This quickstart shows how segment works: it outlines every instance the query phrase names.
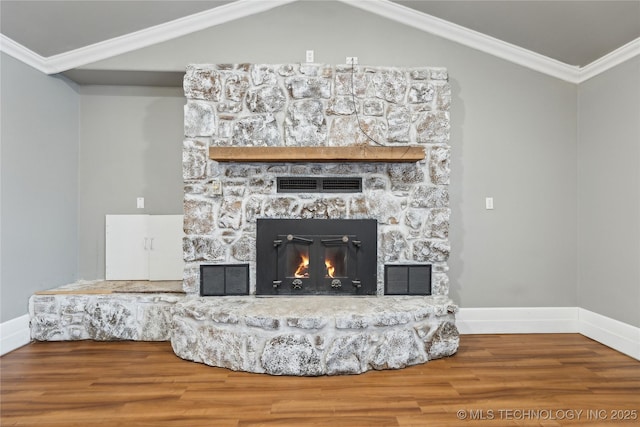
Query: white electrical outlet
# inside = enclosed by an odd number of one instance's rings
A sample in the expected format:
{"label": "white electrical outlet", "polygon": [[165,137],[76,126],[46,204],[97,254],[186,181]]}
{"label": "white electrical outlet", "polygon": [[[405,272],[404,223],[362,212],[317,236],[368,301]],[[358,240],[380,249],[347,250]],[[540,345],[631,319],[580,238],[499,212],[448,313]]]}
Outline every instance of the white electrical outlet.
{"label": "white electrical outlet", "polygon": [[313,63],[314,61],[314,50],[307,50],[306,53],[306,62],[309,63]]}
{"label": "white electrical outlet", "polygon": [[213,180],[211,183],[211,194],[216,195],[222,195],[222,184],[220,180]]}
{"label": "white electrical outlet", "polygon": [[494,202],[493,197],[486,197],[485,202],[485,208],[488,210],[493,210],[494,208]]}
{"label": "white electrical outlet", "polygon": [[346,64],[349,65],[358,65],[358,57],[346,57]]}
{"label": "white electrical outlet", "polygon": [[143,209],[144,207],[144,197],[138,197],[137,200],[137,208],[139,209]]}

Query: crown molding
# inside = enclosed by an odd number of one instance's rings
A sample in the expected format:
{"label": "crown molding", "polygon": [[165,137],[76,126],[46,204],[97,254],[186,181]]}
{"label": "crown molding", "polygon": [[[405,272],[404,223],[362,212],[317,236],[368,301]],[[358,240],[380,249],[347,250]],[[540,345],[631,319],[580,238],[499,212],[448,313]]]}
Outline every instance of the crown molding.
{"label": "crown molding", "polygon": [[640,38],[637,38],[617,49],[591,63],[581,68],[579,74],[577,83],[581,83],[606,71],[636,56],[640,55]]}
{"label": "crown molding", "polygon": [[218,25],[263,12],[298,0],[238,0],[231,3],[131,33],[43,59],[44,65],[40,70],[49,74],[59,73],[136,50],[183,36]]}
{"label": "crown molding", "polygon": [[85,65],[183,36],[218,25],[263,12],[298,0],[238,0],[231,3],[151,27],[145,29],[61,54],[53,56],[49,58],[50,65],[54,72],[62,72]]}
{"label": "crown molding", "polygon": [[577,83],[580,67],[568,65],[564,63],[467,28],[387,0],[338,0],[350,6],[356,7],[414,28],[461,44],[542,73],[573,83]]}
{"label": "crown molding", "polygon": [[46,74],[51,74],[47,64],[47,59],[21,45],[10,38],[0,33],[0,51],[5,53],[22,62]]}
{"label": "crown molding", "polygon": [[[446,39],[559,79],[576,84],[583,82],[619,64],[640,54],[640,37],[584,67],[572,66],[478,32],[386,0],[336,0],[342,3],[402,24]],[[43,57],[0,33],[0,50],[46,74],[55,74],[180,37],[202,30],[273,9],[300,0],[239,0],[225,5],[81,48],[49,57]]]}

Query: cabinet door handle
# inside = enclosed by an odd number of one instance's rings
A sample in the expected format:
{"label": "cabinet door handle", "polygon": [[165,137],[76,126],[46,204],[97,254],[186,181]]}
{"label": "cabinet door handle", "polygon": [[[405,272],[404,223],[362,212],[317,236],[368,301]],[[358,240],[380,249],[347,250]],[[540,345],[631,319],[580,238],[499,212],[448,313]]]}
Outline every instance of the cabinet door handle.
{"label": "cabinet door handle", "polygon": [[150,250],[154,250],[154,248],[153,241],[154,243],[154,238],[150,238]]}

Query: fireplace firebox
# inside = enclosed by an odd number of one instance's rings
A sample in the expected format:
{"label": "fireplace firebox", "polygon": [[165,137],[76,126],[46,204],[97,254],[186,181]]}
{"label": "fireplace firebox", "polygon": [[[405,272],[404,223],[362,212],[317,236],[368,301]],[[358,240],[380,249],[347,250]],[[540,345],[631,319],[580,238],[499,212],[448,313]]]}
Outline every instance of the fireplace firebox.
{"label": "fireplace firebox", "polygon": [[256,295],[268,296],[287,295],[375,295],[377,287],[376,269],[377,263],[377,221],[373,219],[257,219],[256,264],[257,275],[256,284]]}

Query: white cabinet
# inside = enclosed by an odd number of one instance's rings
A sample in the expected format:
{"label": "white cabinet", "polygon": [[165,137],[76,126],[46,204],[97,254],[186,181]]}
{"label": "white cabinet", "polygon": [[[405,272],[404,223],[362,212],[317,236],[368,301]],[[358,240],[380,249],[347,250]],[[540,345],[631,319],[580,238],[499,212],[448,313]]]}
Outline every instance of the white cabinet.
{"label": "white cabinet", "polygon": [[182,243],[183,233],[183,215],[106,215],[105,251],[106,255],[105,278],[109,280],[182,280],[184,267]]}

